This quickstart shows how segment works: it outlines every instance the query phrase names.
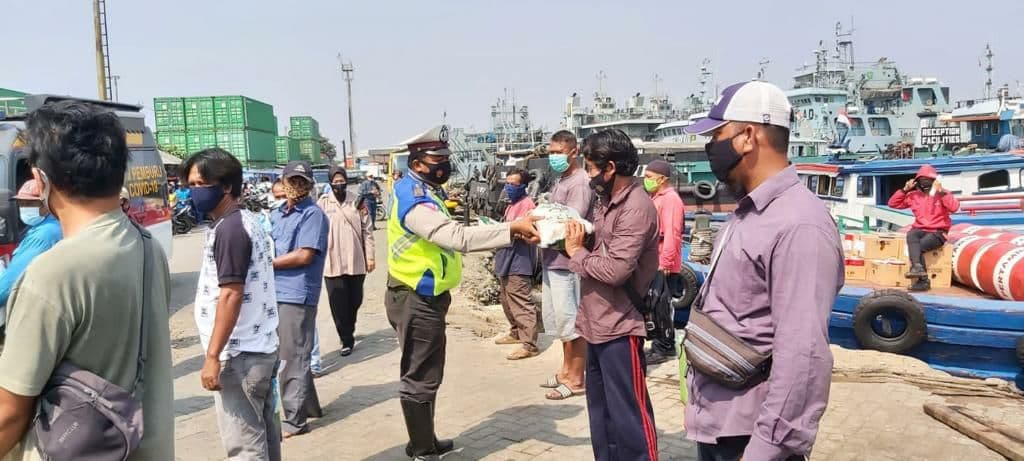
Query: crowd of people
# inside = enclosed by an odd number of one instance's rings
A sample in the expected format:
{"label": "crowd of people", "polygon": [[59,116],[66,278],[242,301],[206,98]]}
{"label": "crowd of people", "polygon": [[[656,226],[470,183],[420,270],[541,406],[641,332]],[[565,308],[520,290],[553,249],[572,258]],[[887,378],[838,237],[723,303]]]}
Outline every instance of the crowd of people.
{"label": "crowd of people", "polygon": [[[452,290],[462,279],[462,253],[496,250],[494,271],[510,329],[494,342],[517,346],[506,358],[517,361],[537,356],[540,327],[561,343],[561,367],[541,384],[550,400],[585,398],[595,460],[658,460],[657,428],[646,382],[647,365],[674,359],[679,353],[674,333],[655,338],[645,352],[648,327],[632,293],[645,293],[657,279],[679,293],[685,208],[671,181],[675,170],[663,159],[647,163],[641,180],[638,150],[622,130],[602,130],[579,141],[570,131],[555,132],[548,148],[550,169],[558,175],[546,199],[574,210],[594,226],[570,220],[561,247],[535,248],[540,240],[528,187],[535,178],[521,168],[506,172],[504,191],[509,203],[501,223],[469,226],[451,218],[444,186],[453,171],[445,126],[408,140],[408,170],[386,194],[370,179],[351,197],[345,169],[333,168],[319,198],[309,162],[289,162],[278,181],[246,186],[240,161],[217,147],[195,153],[183,163],[173,200],[191,202],[198,214],[209,217],[194,302],[194,319],[205,355],[200,374],[201,387],[213,392],[222,441],[230,459],[281,459],[281,441],[310,431],[308,419],[322,414],[314,380],[319,360],[316,318],[323,286],[344,357],[352,353],[366,275],[375,271],[374,209],[386,198],[387,272],[386,315],[397,336],[401,355],[399,399],[409,438],[406,454],[416,460],[434,460],[454,449],[454,442],[436,436],[434,407],[444,374],[447,314]],[[830,307],[844,281],[843,253],[835,223],[821,203],[799,180],[787,157],[790,105],[781,89],[756,80],[729,86],[706,117],[686,130],[711,137],[706,150],[714,176],[738,194],[737,210],[719,233],[707,277],[693,304],[683,347],[689,360],[686,436],[697,443],[699,460],[788,460],[808,457],[827,403],[832,362],[827,332]],[[0,453],[11,459],[37,459],[50,448],[41,442],[37,404],[54,391],[54,379],[68,364],[87,371],[138,398],[145,430],[129,459],[174,459],[174,426],[168,310],[171,284],[165,254],[123,211],[122,183],[128,160],[124,129],[115,115],[83,102],[65,101],[46,105],[27,116],[25,134],[34,176],[15,197],[28,231],[0,281],[6,336],[0,360]],[[932,171],[923,171],[891,200],[893,206],[913,208],[919,219],[910,235],[914,278],[925,272],[919,252],[941,245],[955,199],[943,192]],[[251,187],[271,193],[273,201],[265,214],[243,208],[239,198]],[[531,294],[539,265],[543,303],[538,307]]]}

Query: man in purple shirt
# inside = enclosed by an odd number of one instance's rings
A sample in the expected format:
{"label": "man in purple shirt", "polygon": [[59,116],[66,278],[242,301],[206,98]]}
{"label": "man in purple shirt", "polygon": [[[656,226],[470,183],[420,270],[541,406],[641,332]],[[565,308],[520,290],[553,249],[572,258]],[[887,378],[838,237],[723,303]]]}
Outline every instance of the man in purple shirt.
{"label": "man in purple shirt", "polygon": [[597,461],[624,460],[658,460],[658,451],[654,416],[646,385],[646,361],[643,349],[646,333],[643,317],[626,290],[645,293],[655,277],[658,266],[658,215],[653,203],[634,175],[639,163],[637,152],[629,137],[621,130],[613,129],[592,134],[584,140],[580,151],[586,160],[586,170],[597,199],[588,216],[594,226],[593,243],[584,248],[584,231],[581,223],[573,221],[568,224],[565,246],[570,259],[570,269],[580,277],[581,300],[576,321],[577,332],[586,340],[586,394],[594,456]]}
{"label": "man in purple shirt", "polygon": [[698,460],[742,460],[749,461],[802,459],[810,454],[828,400],[832,363],[827,331],[831,307],[844,280],[843,259],[837,228],[823,204],[799,180],[787,157],[791,107],[783,91],[771,84],[755,81],[736,84],[725,89],[708,117],[686,128],[688,133],[712,136],[706,148],[713,173],[740,197],[734,216],[728,221],[716,240],[717,264],[701,295],[707,316],[760,352],[772,354],[770,373],[756,385],[738,391],[724,386],[691,367],[687,378],[690,398],[685,415],[687,437],[698,442]]}

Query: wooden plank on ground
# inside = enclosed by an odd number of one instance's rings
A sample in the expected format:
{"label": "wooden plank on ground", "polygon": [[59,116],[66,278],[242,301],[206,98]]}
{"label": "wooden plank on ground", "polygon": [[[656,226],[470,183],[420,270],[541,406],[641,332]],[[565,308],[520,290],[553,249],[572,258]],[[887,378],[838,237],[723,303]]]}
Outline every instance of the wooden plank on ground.
{"label": "wooden plank on ground", "polygon": [[936,403],[925,403],[924,408],[925,413],[948,426],[981,443],[987,447],[1013,461],[1024,461],[1024,444],[991,427],[980,422],[960,411],[958,407],[944,405]]}

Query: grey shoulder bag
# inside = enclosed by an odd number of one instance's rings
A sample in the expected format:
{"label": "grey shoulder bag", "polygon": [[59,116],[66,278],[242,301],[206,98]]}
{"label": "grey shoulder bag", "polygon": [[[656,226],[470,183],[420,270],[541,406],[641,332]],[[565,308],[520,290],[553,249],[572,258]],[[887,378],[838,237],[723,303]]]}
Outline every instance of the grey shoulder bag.
{"label": "grey shoulder bag", "polygon": [[101,461],[114,460],[126,460],[138,447],[143,436],[142,384],[147,347],[147,327],[145,313],[149,306],[148,298],[151,284],[152,239],[149,233],[140,228],[143,247],[143,282],[140,321],[140,342],[136,376],[130,392],[91,372],[63,360],[51,376],[38,399],[37,411],[31,428],[37,439],[37,447],[45,459],[54,461],[73,460]]}
{"label": "grey shoulder bag", "polygon": [[771,367],[771,355],[758,352],[745,341],[724,328],[702,310],[703,304],[718,262],[731,230],[731,225],[726,227],[725,232],[712,260],[708,275],[692,307],[688,322],[685,328],[686,333],[684,343],[687,360],[692,368],[722,385],[734,389],[744,389],[757,384],[767,378]]}

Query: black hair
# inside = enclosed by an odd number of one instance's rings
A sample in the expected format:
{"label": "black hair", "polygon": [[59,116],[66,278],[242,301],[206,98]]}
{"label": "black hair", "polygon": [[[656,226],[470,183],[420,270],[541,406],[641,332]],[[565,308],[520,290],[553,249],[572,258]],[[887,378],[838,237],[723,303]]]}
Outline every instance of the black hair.
{"label": "black hair", "polygon": [[762,125],[762,129],[764,130],[764,135],[771,147],[781,153],[786,154],[788,153],[790,130],[787,128],[775,125]]}
{"label": "black hair", "polygon": [[571,132],[567,130],[560,130],[552,135],[551,140],[552,142],[556,142],[567,145],[571,147],[577,147],[577,139],[576,135]]}
{"label": "black hair", "polygon": [[230,186],[230,195],[235,198],[240,198],[243,180],[242,171],[242,166],[239,160],[228,152],[219,148],[209,148],[195,153],[183,162],[182,169],[186,179],[194,166],[206,183],[212,185]]}
{"label": "black hair", "polygon": [[638,168],[639,160],[637,150],[628,136],[620,129],[608,129],[591,134],[584,139],[580,151],[584,158],[592,162],[600,168],[604,169],[610,161],[615,164],[615,174],[621,176],[632,176]]}
{"label": "black hair", "polygon": [[514,168],[507,172],[505,178],[516,175],[520,176],[520,185],[528,185],[531,181],[535,179],[531,173],[523,169],[519,168]]}
{"label": "black hair", "polygon": [[26,139],[29,152],[29,162],[46,174],[53,187],[73,197],[94,198],[106,198],[119,195],[123,185],[130,154],[127,146],[125,129],[119,119],[114,113],[93,104],[69,100],[46,104],[27,115],[26,122]]}

